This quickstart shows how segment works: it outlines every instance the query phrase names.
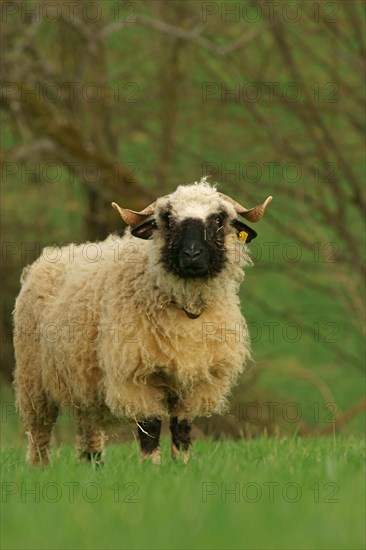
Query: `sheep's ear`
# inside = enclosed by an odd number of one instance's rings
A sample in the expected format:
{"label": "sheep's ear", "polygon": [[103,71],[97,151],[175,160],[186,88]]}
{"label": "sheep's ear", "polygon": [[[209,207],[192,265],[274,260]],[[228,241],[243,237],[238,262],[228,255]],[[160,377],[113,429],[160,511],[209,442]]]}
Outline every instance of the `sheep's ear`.
{"label": "sheep's ear", "polygon": [[145,240],[149,239],[152,235],[157,226],[156,221],[154,217],[150,217],[150,218],[146,220],[140,224],[136,226],[131,229],[131,234],[135,237],[140,238]]}
{"label": "sheep's ear", "polygon": [[239,240],[246,243],[250,243],[257,236],[257,232],[250,227],[239,220],[237,219],[236,219],[231,222],[232,226],[236,229]]}

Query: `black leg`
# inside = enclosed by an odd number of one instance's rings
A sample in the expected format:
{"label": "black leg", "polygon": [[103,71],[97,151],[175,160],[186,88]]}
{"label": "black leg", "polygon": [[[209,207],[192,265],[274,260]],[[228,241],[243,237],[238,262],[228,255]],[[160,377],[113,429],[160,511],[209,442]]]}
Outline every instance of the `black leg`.
{"label": "black leg", "polygon": [[79,458],[86,461],[87,462],[93,463],[95,466],[99,466],[103,465],[102,452],[98,451],[93,452],[89,451],[84,451],[79,454]]}
{"label": "black leg", "polygon": [[189,448],[191,444],[191,436],[190,438],[191,427],[188,420],[184,419],[179,421],[177,417],[171,417],[170,422],[170,427],[172,439],[171,455],[174,460],[180,457],[182,452],[182,459],[184,463],[187,463],[189,459]]}
{"label": "black leg", "polygon": [[141,455],[142,459],[151,458],[151,461],[155,464],[160,464],[160,439],[161,423],[161,419],[152,417],[138,422],[138,435],[140,443]]}

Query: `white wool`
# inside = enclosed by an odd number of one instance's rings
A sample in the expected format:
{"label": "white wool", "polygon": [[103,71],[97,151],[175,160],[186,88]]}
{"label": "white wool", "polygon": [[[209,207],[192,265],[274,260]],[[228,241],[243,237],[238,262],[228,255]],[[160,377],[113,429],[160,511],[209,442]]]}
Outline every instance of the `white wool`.
{"label": "white wool", "polygon": [[[101,253],[98,262],[90,262],[84,248],[86,244],[64,247],[58,262],[48,262],[46,253],[24,271],[21,290],[14,309],[16,367],[15,384],[18,406],[31,437],[30,448],[36,462],[39,449],[47,447],[58,406],[75,406],[81,419],[92,423],[94,428],[100,428],[110,417],[139,419],[170,415],[189,419],[222,411],[233,383],[250,356],[250,344],[245,320],[241,312],[238,293],[244,266],[251,264],[247,246],[238,240],[236,230],[228,224],[225,242],[227,260],[223,269],[216,277],[187,280],[166,271],[161,263],[162,233],[158,227],[151,240],[143,240],[133,237],[129,229],[122,238],[114,235],[97,244]],[[170,203],[173,216],[180,220],[189,217],[204,219],[224,208],[232,220],[237,216],[234,209],[204,178],[198,183],[180,187],[172,194],[157,201],[156,213]],[[173,411],[167,409],[167,387],[179,397]],[[184,310],[201,316],[195,319],[188,318]]]}
{"label": "white wool", "polygon": [[208,216],[216,213],[224,208],[228,213],[231,219],[236,218],[236,213],[234,207],[228,202],[221,198],[215,187],[210,186],[207,182],[207,175],[198,182],[188,185],[180,185],[175,192],[167,196],[158,199],[157,204],[157,209],[163,208],[169,203],[172,209],[172,213],[177,222],[187,218],[206,220]]}

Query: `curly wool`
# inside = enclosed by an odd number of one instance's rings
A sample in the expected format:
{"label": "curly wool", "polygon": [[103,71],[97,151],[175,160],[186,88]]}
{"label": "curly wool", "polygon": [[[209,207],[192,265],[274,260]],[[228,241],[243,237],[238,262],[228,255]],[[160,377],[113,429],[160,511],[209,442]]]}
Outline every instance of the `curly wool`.
{"label": "curly wool", "polygon": [[[238,241],[234,228],[225,237],[227,256],[225,268],[218,276],[204,279],[184,279],[163,269],[159,260],[163,237],[157,229],[153,239],[144,241],[133,237],[128,228],[123,237],[112,235],[102,242],[90,245],[98,251],[97,261],[92,261],[85,252],[87,245],[71,245],[58,250],[57,261],[49,261],[56,256],[56,250],[45,249],[41,257],[24,271],[21,290],[14,311],[16,364],[15,384],[19,409],[27,425],[40,421],[40,417],[48,418],[50,406],[74,406],[81,410],[93,410],[94,420],[102,424],[111,412],[114,417],[138,419],[153,416],[162,417],[172,413],[180,418],[192,418],[221,411],[232,386],[250,356],[250,346],[245,321],[241,313],[238,292],[245,265],[251,264],[246,246]],[[232,206],[221,199],[215,189],[203,182],[189,186],[180,186],[175,193],[157,200],[157,212],[169,200],[175,216],[182,218],[196,212],[202,219],[219,206],[226,209],[231,219],[237,217]],[[178,397],[174,410],[169,409],[167,397],[171,393]],[[201,315],[196,319],[188,318],[183,309]]]}

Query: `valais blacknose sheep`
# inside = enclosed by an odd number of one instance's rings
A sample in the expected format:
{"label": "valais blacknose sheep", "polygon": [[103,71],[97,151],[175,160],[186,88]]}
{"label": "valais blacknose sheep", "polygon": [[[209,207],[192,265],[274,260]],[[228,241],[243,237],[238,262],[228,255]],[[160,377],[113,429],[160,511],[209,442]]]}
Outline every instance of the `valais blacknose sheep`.
{"label": "valais blacknose sheep", "polygon": [[244,266],[251,264],[246,243],[256,236],[255,231],[243,223],[238,215],[253,223],[260,219],[271,199],[254,208],[247,209],[209,185],[204,178],[201,182],[179,187],[172,194],[162,197],[139,213],[113,204],[128,226],[123,236],[111,235],[103,242],[44,249],[41,257],[22,271],[22,287],[14,309],[16,366],[15,381],[17,404],[28,433],[28,458],[31,463],[47,463],[52,429],[61,408],[67,407],[78,412],[78,447],[80,456],[98,463],[102,460],[105,426],[115,420],[132,419],[137,425],[142,457],[160,463],[159,440],[162,418],[169,416],[172,441],[172,457],[187,461],[190,442],[190,424],[193,418],[222,411],[231,387],[251,354],[245,321],[241,313],[238,293]]}

